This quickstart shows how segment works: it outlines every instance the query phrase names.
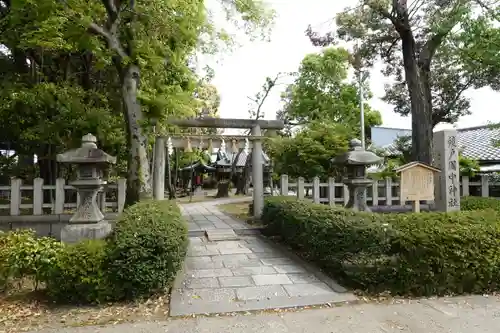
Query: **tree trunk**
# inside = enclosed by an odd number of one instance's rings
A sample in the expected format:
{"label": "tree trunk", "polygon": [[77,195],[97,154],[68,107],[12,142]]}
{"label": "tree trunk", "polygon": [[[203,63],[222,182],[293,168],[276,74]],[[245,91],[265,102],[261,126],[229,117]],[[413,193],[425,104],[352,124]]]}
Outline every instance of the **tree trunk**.
{"label": "tree trunk", "polygon": [[421,162],[431,164],[432,160],[432,116],[430,106],[426,97],[428,92],[426,90],[428,76],[424,75],[420,70],[417,63],[416,55],[415,40],[410,30],[406,33],[401,34],[405,75],[405,78],[409,93],[411,105],[412,125],[412,160]]}
{"label": "tree trunk", "polygon": [[151,197],[152,193],[150,178],[149,160],[147,154],[147,139],[142,128],[143,114],[137,99],[140,70],[138,66],[129,63],[122,71],[122,94],[125,116],[127,127],[127,141],[129,150],[126,201],[126,205],[131,205],[137,202],[141,199]]}

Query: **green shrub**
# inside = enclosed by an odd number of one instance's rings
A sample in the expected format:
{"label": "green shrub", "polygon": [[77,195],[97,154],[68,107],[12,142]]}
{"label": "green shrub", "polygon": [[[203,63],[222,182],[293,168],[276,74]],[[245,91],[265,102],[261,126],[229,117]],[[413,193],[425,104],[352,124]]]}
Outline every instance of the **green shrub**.
{"label": "green shrub", "polygon": [[486,197],[480,197],[469,196],[461,198],[461,210],[466,211],[470,211],[490,209],[500,212],[500,200],[496,198]]}
{"label": "green shrub", "polygon": [[38,285],[47,279],[48,273],[57,260],[57,258],[63,250],[63,246],[60,242],[48,237],[44,237],[38,238],[33,230],[18,230],[0,234],[0,290],[6,290],[13,281],[19,281],[29,278],[33,280],[35,289],[37,289]]}
{"label": "green shrub", "polygon": [[374,293],[389,291],[395,294],[428,295],[434,294],[441,295],[449,293],[482,293],[496,288],[500,277],[500,231],[499,214],[493,210],[451,213],[434,213],[382,214],[359,213],[344,209],[278,197],[266,200],[262,219],[268,233],[278,235],[289,245],[306,257],[317,262],[323,269],[349,286]]}
{"label": "green shrub", "polygon": [[66,245],[64,250],[60,253],[47,278],[46,283],[46,289],[49,296],[54,300],[58,302],[71,303],[98,303],[103,302],[109,299],[109,287],[106,273],[103,268],[105,257],[105,251],[106,243],[101,240],[93,240],[91,241],[83,241],[76,244]]}
{"label": "green shrub", "polygon": [[182,264],[186,253],[188,244],[187,227],[183,220],[179,209],[174,201],[144,201],[128,208],[119,219],[112,233],[107,241],[106,254],[106,269],[114,298],[121,299],[132,299],[138,297],[146,297],[161,289],[170,286]]}

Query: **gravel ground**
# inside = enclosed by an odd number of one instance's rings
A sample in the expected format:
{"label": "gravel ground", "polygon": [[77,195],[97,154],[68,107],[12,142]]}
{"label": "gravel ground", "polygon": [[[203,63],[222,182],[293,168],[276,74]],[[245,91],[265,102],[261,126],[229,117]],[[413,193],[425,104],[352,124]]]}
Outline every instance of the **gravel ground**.
{"label": "gravel ground", "polygon": [[455,297],[425,300],[401,301],[394,301],[386,303],[370,303],[329,308],[294,310],[282,310],[270,312],[235,314],[227,316],[207,316],[173,319],[161,322],[145,322],[134,324],[120,324],[101,327],[90,327],[70,328],[36,331],[47,333],[160,333],[168,332],[177,333],[221,333],[225,332],[238,333],[248,332],[271,333],[303,333],[307,332],[322,333],[385,333],[402,332],[425,333],[490,333],[497,332],[500,325],[500,298],[496,296],[471,296],[469,297]]}

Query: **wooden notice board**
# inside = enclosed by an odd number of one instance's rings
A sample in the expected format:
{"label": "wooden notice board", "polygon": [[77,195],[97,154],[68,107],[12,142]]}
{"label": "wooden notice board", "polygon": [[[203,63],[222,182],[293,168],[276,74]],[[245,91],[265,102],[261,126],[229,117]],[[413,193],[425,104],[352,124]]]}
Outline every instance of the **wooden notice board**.
{"label": "wooden notice board", "polygon": [[413,203],[414,211],[419,212],[420,208],[419,202],[422,200],[434,200],[434,185],[435,173],[440,171],[440,170],[426,164],[418,162],[411,162],[396,169],[395,171],[400,174],[400,198],[402,206],[407,201],[412,201]]}

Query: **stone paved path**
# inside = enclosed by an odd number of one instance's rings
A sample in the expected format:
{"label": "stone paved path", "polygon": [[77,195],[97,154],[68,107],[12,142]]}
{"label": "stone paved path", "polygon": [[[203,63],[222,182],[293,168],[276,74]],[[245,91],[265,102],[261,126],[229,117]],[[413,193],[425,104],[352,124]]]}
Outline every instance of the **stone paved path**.
{"label": "stone paved path", "polygon": [[408,301],[403,304],[386,305],[382,304],[367,304],[281,313],[264,313],[232,316],[202,317],[183,319],[171,319],[167,321],[129,324],[110,325],[106,327],[93,327],[65,328],[57,330],[49,329],[37,332],[42,333],[226,333],[361,333],[499,333],[500,321],[500,297],[469,296],[437,299]]}
{"label": "stone paved path", "polygon": [[[183,271],[176,280],[171,296],[171,316],[178,316],[194,314],[220,313],[301,306],[341,302],[356,300],[356,297],[337,284],[312,266],[304,262],[286,250],[259,236],[241,236],[236,240],[209,242],[206,237],[191,237],[189,249]],[[199,229],[206,227],[205,231],[216,228],[222,229],[230,227],[241,229],[247,226],[242,222],[227,217],[217,209],[216,204],[204,202],[196,205],[183,205],[183,212],[190,221],[190,227]]]}
{"label": "stone paved path", "polygon": [[190,232],[203,231],[214,229],[248,229],[248,226],[244,223],[233,218],[221,212],[217,207],[217,205],[229,203],[236,203],[240,202],[251,201],[251,197],[244,197],[240,198],[219,199],[205,202],[203,202],[184,204],[181,205],[181,209],[188,222],[189,230]]}

